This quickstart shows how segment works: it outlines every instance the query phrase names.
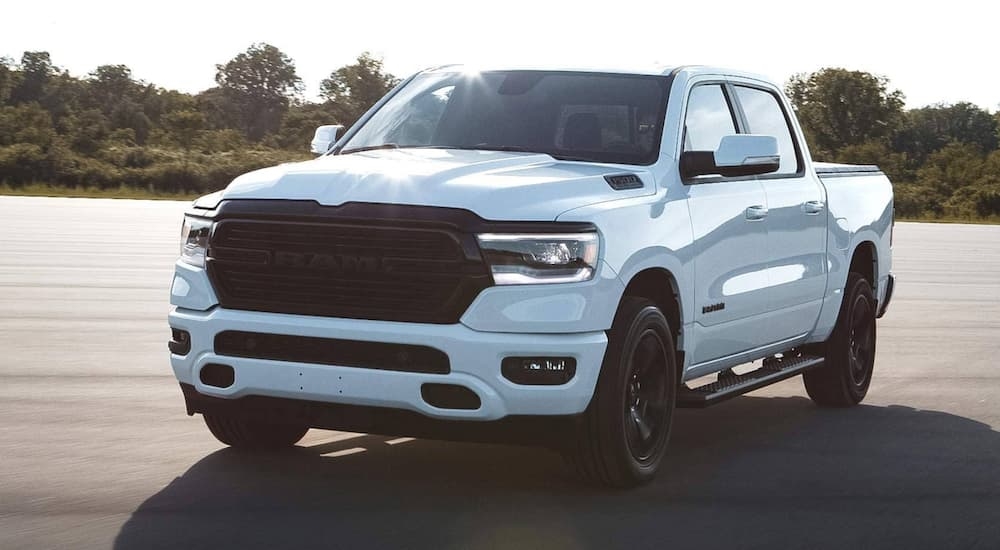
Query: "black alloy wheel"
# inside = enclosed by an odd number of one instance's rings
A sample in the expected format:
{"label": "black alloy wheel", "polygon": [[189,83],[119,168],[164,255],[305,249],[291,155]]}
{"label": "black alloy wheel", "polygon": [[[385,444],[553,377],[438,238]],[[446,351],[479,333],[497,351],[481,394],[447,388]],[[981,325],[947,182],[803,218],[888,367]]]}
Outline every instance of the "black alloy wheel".
{"label": "black alloy wheel", "polygon": [[867,387],[872,370],[871,367],[874,360],[875,345],[875,322],[874,309],[871,303],[864,295],[859,293],[851,307],[851,312],[849,346],[849,356],[851,380],[856,388]]}
{"label": "black alloy wheel", "polygon": [[655,476],[666,453],[678,389],[678,365],[672,330],[662,311],[649,299],[627,296],[622,301],[608,335],[608,345],[594,394],[587,409],[577,420],[576,427],[564,451],[566,459],[580,477],[592,483],[609,487],[624,488],[650,482]]}
{"label": "black alloy wheel", "polygon": [[813,348],[825,357],[825,365],[803,373],[803,380],[808,394],[815,404],[825,407],[847,407],[857,405],[866,395],[872,380],[876,348],[876,301],[871,283],[860,274],[852,271],[848,277],[844,296],[836,326],[826,342]]}
{"label": "black alloy wheel", "polygon": [[630,452],[635,459],[642,463],[647,463],[664,443],[665,433],[663,426],[670,418],[665,414],[669,404],[666,375],[668,368],[666,364],[666,348],[662,339],[655,329],[648,328],[641,334],[628,362],[630,372],[627,376],[626,395],[624,401],[624,427]]}

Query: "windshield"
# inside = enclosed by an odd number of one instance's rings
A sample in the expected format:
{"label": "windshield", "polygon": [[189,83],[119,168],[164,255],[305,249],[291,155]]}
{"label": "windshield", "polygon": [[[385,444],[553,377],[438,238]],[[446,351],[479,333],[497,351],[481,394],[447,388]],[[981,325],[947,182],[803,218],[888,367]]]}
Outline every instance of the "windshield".
{"label": "windshield", "polygon": [[497,71],[480,73],[436,72],[419,75],[386,102],[342,147],[341,154],[372,148],[423,147],[539,152],[561,159],[644,165],[652,164],[657,159],[669,84],[668,77],[594,73],[527,71]]}

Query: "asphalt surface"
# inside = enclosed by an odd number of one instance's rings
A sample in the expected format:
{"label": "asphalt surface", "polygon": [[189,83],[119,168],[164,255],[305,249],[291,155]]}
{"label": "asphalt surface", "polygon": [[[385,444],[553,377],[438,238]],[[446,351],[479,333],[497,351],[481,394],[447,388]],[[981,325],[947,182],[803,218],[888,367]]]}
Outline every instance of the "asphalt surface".
{"label": "asphalt surface", "polygon": [[814,408],[796,378],[704,411],[679,410],[664,474],[652,485],[628,492],[599,491],[578,485],[555,454],[539,449],[398,439],[312,430],[294,453],[252,456],[230,451],[214,440],[198,417],[187,417],[167,360],[167,297],[184,203],[139,201],[0,197],[0,548],[304,548],[308,547],[519,548],[1000,548],[1000,226],[897,224],[895,239],[897,291],[888,315],[880,322],[876,375],[864,405],[846,411]]}

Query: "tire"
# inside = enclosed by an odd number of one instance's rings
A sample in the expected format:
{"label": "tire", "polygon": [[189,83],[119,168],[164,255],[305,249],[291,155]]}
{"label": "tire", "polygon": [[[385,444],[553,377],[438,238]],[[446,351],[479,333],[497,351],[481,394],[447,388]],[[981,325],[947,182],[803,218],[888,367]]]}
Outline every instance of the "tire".
{"label": "tire", "polygon": [[300,424],[280,424],[270,423],[255,419],[223,414],[203,414],[204,420],[211,433],[221,442],[237,449],[258,450],[275,450],[293,447],[306,433],[310,427]]}
{"label": "tire", "polygon": [[802,374],[807,393],[815,404],[822,407],[849,407],[859,404],[866,395],[872,379],[876,345],[876,302],[871,285],[862,275],[851,271],[848,277],[845,293],[836,325],[829,339],[818,348],[825,357],[825,365]]}
{"label": "tire", "polygon": [[576,430],[565,453],[567,461],[579,476],[587,482],[608,487],[625,488],[647,483],[654,478],[666,453],[677,395],[677,372],[676,357],[671,328],[663,314],[653,302],[642,298],[624,297],[609,333],[609,342],[593,398],[587,409],[577,421]]}

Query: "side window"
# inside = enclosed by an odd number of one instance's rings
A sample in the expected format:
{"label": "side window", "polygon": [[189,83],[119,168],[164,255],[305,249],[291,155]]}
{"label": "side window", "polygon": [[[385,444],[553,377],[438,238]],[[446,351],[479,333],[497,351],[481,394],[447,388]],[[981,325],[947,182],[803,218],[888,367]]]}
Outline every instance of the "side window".
{"label": "side window", "polygon": [[684,151],[715,151],[718,147],[722,138],[727,135],[737,134],[737,128],[731,109],[720,84],[698,85],[690,91],[685,122],[684,141]]}
{"label": "side window", "polygon": [[799,166],[792,134],[783,110],[777,97],[768,91],[742,86],[735,86],[737,96],[747,120],[749,132],[753,134],[769,135],[777,138],[781,159],[778,174],[792,174],[798,172]]}

